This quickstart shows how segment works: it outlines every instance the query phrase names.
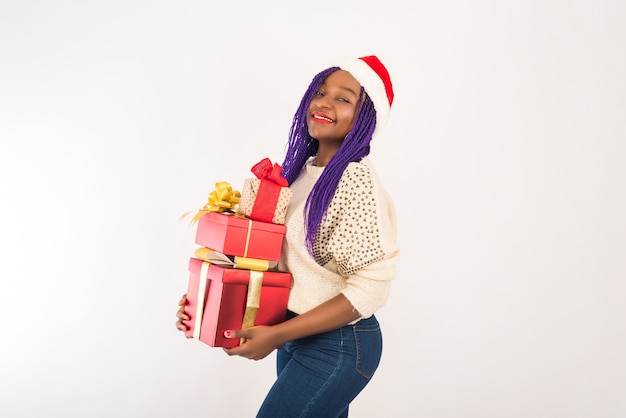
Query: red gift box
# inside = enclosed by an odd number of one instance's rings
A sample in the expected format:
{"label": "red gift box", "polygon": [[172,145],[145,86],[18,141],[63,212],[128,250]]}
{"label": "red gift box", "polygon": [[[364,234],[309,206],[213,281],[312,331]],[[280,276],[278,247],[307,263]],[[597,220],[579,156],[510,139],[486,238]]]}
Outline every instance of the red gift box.
{"label": "red gift box", "polygon": [[242,214],[251,219],[279,224],[284,224],[287,210],[287,207],[293,193],[288,187],[288,182],[282,175],[282,167],[276,163],[272,164],[268,158],[265,158],[253,166],[251,170],[257,178],[245,180],[237,211]]}
{"label": "red gift box", "polygon": [[240,200],[237,207],[237,212],[251,219],[278,224],[284,224],[286,219],[287,208],[292,195],[293,191],[287,187],[279,187],[278,189],[272,187],[272,183],[266,180],[249,178],[245,180],[242,189]]}
{"label": "red gift box", "polygon": [[[234,347],[240,344],[239,339],[228,339],[223,336],[224,331],[243,329],[244,317],[251,311],[255,313],[254,325],[273,325],[283,322],[286,317],[288,298],[292,282],[292,274],[285,272],[264,272],[222,267],[191,257],[189,264],[190,274],[185,312],[191,319],[183,322],[189,329],[184,333],[213,347]],[[255,279],[262,282],[256,303],[250,303],[251,283]]]}
{"label": "red gift box", "polygon": [[279,261],[281,249],[287,226],[272,223],[252,220],[228,213],[208,212],[199,219],[196,232],[195,243],[201,246],[209,248],[227,255],[260,259],[272,261]]}

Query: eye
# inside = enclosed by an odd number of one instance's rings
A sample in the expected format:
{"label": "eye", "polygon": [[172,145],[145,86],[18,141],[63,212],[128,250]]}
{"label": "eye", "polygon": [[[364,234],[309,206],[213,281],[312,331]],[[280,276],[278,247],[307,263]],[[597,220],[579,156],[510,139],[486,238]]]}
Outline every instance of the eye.
{"label": "eye", "polygon": [[320,96],[320,97],[324,95],[321,91],[317,91],[315,94],[315,96]]}
{"label": "eye", "polygon": [[340,97],[336,99],[341,102],[349,103],[351,102],[347,99],[342,97]]}

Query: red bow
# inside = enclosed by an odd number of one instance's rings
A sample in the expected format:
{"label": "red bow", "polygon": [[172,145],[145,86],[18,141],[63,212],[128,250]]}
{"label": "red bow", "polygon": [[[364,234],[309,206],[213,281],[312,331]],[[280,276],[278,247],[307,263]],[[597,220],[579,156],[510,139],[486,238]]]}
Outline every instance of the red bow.
{"label": "red bow", "polygon": [[288,187],[288,182],[282,175],[282,169],[280,165],[276,163],[272,164],[269,158],[265,158],[253,166],[251,170],[257,178],[269,180],[273,182],[282,187]]}

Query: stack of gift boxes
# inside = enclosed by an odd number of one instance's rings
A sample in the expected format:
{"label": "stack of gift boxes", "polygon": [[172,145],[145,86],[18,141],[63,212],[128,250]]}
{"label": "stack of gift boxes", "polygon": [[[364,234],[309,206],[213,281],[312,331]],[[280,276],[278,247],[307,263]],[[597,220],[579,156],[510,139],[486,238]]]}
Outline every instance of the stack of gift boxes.
{"label": "stack of gift boxes", "polygon": [[245,179],[241,193],[233,191],[228,182],[216,183],[216,189],[209,195],[209,203],[194,216],[193,222],[197,222],[195,242],[199,247],[189,262],[189,278],[185,313],[191,318],[184,322],[187,326],[186,334],[213,347],[235,347],[242,341],[223,337],[224,330],[244,329],[257,325],[274,325],[285,320],[288,298],[292,282],[291,274],[277,269],[286,228],[284,224],[286,211],[291,194],[278,164],[272,164],[268,158],[251,167],[256,178]]}

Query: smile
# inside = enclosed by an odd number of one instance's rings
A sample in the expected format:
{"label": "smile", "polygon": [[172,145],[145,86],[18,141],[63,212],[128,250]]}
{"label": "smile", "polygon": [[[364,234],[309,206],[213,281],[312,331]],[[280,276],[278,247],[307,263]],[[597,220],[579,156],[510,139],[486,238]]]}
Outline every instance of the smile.
{"label": "smile", "polygon": [[324,115],[316,113],[312,113],[311,117],[314,121],[322,123],[333,123],[333,120],[330,118]]}

